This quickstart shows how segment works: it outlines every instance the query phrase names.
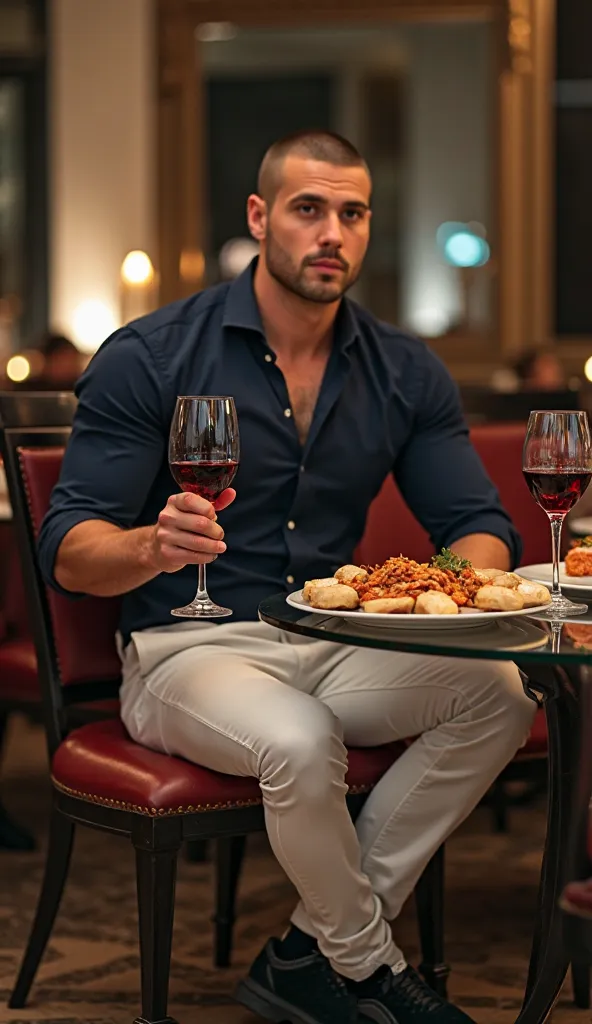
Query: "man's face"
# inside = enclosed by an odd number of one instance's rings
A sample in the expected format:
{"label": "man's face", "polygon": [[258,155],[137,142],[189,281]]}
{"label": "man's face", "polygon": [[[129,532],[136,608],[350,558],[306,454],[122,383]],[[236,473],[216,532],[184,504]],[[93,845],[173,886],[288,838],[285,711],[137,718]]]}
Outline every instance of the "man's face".
{"label": "man's face", "polygon": [[371,183],[367,172],[361,167],[342,167],[297,156],[287,156],[282,168],[281,184],[272,206],[266,213],[260,253],[270,274],[289,291],[307,300],[318,303],[336,302],[352,286],[359,276],[369,241]]}

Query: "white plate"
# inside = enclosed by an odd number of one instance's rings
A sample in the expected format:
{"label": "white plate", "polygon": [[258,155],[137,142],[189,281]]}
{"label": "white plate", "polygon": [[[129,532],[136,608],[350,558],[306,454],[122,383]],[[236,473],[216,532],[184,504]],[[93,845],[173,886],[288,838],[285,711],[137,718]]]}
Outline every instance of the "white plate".
{"label": "white plate", "polygon": [[362,611],[349,611],[316,609],[303,599],[302,589],[289,595],[286,599],[289,605],[304,612],[320,615],[357,620],[360,624],[379,626],[394,629],[416,630],[461,629],[483,625],[483,623],[501,619],[532,615],[547,609],[547,605],[517,611],[493,612],[480,611],[454,615],[398,614],[388,614],[366,613]]}
{"label": "white plate", "polygon": [[[592,576],[574,577],[566,575],[565,571],[564,562],[560,562],[560,584],[567,594],[572,593],[584,599],[588,596],[592,601]],[[552,583],[552,563],[541,563],[518,568],[518,574],[530,580],[550,587]]]}
{"label": "white plate", "polygon": [[577,518],[569,519],[568,524],[572,533],[580,537],[592,535],[592,518],[588,517]]}

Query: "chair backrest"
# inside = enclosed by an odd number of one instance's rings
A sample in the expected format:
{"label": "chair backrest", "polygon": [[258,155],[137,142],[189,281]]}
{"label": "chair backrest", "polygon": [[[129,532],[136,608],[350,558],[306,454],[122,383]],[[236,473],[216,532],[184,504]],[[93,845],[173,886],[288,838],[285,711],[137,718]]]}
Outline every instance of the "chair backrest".
{"label": "chair backrest", "polygon": [[[499,491],[502,503],[510,515],[523,540],[523,565],[547,561],[550,557],[550,532],[547,516],[534,502],[525,483],[522,472],[522,450],[526,428],[524,423],[494,423],[472,428],[471,438],[484,464],[486,470]],[[419,561],[427,561],[434,552],[430,539],[406,505],[393,480],[389,477],[369,510],[365,532],[356,554],[356,560],[364,564],[378,564],[390,556],[402,553]]]}
{"label": "chair backrest", "polygon": [[[98,700],[114,696],[120,684],[120,665],[115,646],[115,639],[120,603],[119,599],[86,598],[71,600],[46,587],[40,573],[36,548],[36,541],[43,518],[48,508],[52,490],[58,479],[65,446],[71,429],[64,421],[71,421],[75,406],[74,396],[60,396],[55,408],[51,407],[51,396],[45,393],[38,396],[18,394],[0,395],[1,442],[19,549],[39,666],[39,673],[51,748],[55,748],[66,731],[65,707],[75,702]],[[61,425],[47,425],[54,416],[61,419]],[[28,400],[23,407],[17,402],[24,397]],[[23,408],[26,412],[25,424],[21,424]]]}

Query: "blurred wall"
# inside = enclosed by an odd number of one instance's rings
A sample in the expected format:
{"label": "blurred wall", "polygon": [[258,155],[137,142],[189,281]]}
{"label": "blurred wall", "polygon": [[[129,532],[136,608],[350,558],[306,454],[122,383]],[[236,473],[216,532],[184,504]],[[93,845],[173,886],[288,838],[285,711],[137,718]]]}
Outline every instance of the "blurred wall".
{"label": "blurred wall", "polygon": [[[494,236],[493,212],[495,86],[493,59],[493,34],[490,24],[414,25],[404,29],[413,53],[409,87],[407,201],[404,211],[402,274],[403,321],[416,331],[429,333],[430,319],[448,325],[460,312],[460,297],[456,271],[444,262],[435,242],[436,230],[445,221],[478,221]],[[484,280],[475,310],[482,324],[487,325],[490,310],[488,285]]]}
{"label": "blurred wall", "polygon": [[93,347],[92,323],[82,328],[79,306],[94,301],[96,337],[120,324],[119,271],[122,259],[130,249],[145,249],[154,259],[156,202],[156,181],[154,123],[156,61],[154,55],[152,0],[51,0],[50,159],[50,311],[52,324],[70,334],[86,351]]}

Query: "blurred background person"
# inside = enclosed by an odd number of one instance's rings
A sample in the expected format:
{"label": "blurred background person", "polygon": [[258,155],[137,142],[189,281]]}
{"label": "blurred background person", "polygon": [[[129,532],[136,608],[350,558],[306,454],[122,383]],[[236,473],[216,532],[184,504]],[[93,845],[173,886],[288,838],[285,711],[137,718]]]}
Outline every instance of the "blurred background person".
{"label": "blurred background person", "polygon": [[566,387],[566,377],[562,364],[553,350],[545,348],[530,350],[514,363],[513,369],[517,379],[518,386],[525,390],[541,390],[556,391]]}

